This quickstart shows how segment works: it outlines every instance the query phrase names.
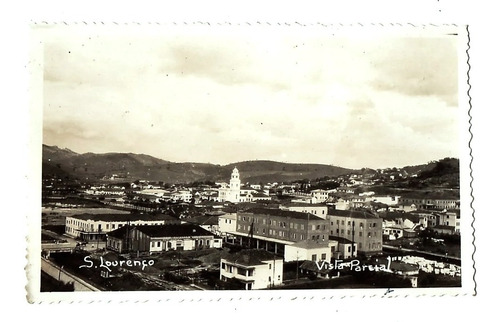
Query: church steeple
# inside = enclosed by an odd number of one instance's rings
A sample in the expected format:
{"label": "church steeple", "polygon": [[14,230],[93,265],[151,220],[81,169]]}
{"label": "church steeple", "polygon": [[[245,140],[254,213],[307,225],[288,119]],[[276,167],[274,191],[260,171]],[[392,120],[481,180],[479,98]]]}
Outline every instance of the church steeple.
{"label": "church steeple", "polygon": [[239,173],[238,169],[235,167],[232,172],[230,182],[230,188],[229,197],[230,201],[234,202],[238,202],[239,201],[240,193],[241,179],[240,181]]}

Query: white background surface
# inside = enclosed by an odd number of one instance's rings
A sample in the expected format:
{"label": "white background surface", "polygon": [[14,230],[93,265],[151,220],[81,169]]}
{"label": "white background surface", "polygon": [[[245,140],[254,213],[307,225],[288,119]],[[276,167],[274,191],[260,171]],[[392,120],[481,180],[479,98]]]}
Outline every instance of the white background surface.
{"label": "white background surface", "polygon": [[[483,1],[353,1],[346,2],[318,1],[287,2],[255,1],[185,1],[170,4],[151,2],[88,1],[69,4],[64,1],[44,1],[43,5],[33,1],[18,1],[9,6],[4,4],[2,12],[1,90],[2,171],[1,197],[7,207],[3,207],[2,252],[2,300],[3,316],[12,319],[26,318],[39,320],[64,319],[75,321],[85,321],[90,319],[140,321],[150,320],[167,321],[176,319],[189,320],[246,320],[291,319],[327,321],[337,319],[387,321],[432,321],[458,319],[494,320],[499,267],[496,252],[497,215],[498,149],[497,117],[498,103],[498,58],[500,54],[498,46],[498,11],[494,6]],[[26,300],[24,266],[26,225],[25,208],[28,184],[31,177],[27,146],[30,139],[28,135],[27,90],[28,31],[29,23],[36,21],[61,22],[87,21],[126,22],[187,21],[248,22],[355,23],[445,23],[468,24],[471,35],[471,85],[473,128],[474,207],[476,211],[476,265],[477,297],[426,297],[347,299],[336,300],[304,299],[291,302],[276,301],[268,302],[261,301],[199,302],[162,302],[158,303],[28,304]]]}

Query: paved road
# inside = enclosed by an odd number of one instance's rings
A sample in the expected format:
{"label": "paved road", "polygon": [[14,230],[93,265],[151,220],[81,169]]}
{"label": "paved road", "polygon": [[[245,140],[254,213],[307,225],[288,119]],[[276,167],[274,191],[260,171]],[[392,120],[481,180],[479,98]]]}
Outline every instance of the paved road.
{"label": "paved road", "polygon": [[67,283],[73,283],[74,285],[75,291],[101,291],[94,286],[75,276],[67,272],[44,258],[41,258],[41,268],[44,272],[48,274],[57,280]]}

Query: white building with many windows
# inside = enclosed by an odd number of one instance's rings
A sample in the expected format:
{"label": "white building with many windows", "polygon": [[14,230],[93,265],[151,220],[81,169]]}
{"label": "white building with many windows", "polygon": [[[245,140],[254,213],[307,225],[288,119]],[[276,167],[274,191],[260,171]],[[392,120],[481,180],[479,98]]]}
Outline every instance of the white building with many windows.
{"label": "white building with many windows", "polygon": [[169,216],[164,215],[160,217],[146,214],[138,215],[129,213],[121,214],[103,213],[105,214],[78,214],[66,217],[65,226],[65,234],[88,242],[105,240],[106,236],[106,233],[122,227],[126,225],[132,226],[155,225],[163,225],[169,223],[179,222],[179,220]]}

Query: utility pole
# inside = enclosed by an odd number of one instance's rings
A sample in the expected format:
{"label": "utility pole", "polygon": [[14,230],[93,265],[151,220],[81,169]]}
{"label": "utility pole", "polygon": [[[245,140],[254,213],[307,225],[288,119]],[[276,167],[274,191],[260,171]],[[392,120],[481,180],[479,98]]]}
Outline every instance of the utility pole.
{"label": "utility pole", "polygon": [[296,280],[298,280],[299,272],[299,258],[298,251],[297,249],[296,264]]}

